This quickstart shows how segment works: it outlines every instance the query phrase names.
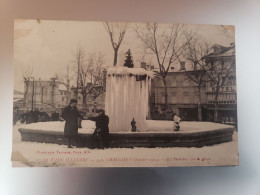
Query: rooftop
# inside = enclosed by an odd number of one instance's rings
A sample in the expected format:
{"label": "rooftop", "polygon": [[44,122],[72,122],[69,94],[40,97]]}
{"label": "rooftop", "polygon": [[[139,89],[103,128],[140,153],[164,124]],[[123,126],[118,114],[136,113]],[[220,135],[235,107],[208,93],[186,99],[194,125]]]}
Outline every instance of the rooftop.
{"label": "rooftop", "polygon": [[232,45],[230,47],[226,47],[216,44],[212,46],[213,52],[205,56],[205,58],[209,58],[222,57],[230,57],[235,55],[235,48],[234,44],[230,44]]}

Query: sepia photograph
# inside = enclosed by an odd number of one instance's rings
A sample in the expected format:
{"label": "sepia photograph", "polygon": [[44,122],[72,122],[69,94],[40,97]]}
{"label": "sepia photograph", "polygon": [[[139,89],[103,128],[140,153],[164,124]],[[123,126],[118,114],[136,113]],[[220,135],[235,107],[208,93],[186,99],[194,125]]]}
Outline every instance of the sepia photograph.
{"label": "sepia photograph", "polygon": [[236,57],[235,26],[230,25],[182,24],[171,24],[151,22],[143,23],[96,21],[70,21],[32,19],[30,20],[14,20],[14,63],[12,163],[13,167],[176,167],[199,166],[239,166],[237,115]]}

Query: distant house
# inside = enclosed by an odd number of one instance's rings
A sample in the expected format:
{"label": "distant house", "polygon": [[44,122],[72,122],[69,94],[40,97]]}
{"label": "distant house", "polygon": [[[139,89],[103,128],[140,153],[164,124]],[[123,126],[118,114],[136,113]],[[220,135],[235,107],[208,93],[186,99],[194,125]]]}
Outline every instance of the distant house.
{"label": "distant house", "polygon": [[[176,72],[169,72],[166,78],[168,93],[168,99],[169,109],[176,113],[177,115],[181,116],[183,120],[191,120],[193,121],[198,120],[198,99],[197,84],[191,80],[186,77],[186,72],[182,71]],[[152,88],[151,99],[152,109],[157,108],[161,113],[165,111],[165,97],[164,99],[165,94],[164,87],[161,77],[155,77],[152,82]],[[206,105],[207,101],[206,90],[206,84],[205,82],[201,88],[201,102],[203,110],[203,117],[206,121]]]}
{"label": "distant house", "polygon": [[[217,120],[221,122],[236,122],[237,114],[237,100],[236,77],[235,54],[235,45],[231,43],[230,47],[225,47],[216,44],[212,46],[212,51],[209,55],[205,56],[205,59],[211,69],[213,73],[221,75],[220,81],[221,85],[218,93],[218,99],[217,101],[218,105],[218,109]],[[216,107],[215,97],[217,89],[216,84],[215,85],[213,81],[207,82],[206,90],[207,98],[207,102],[208,116],[209,120],[213,120],[215,105]],[[222,83],[223,80],[223,85]]]}
{"label": "distant house", "polygon": [[69,101],[70,97],[70,93],[69,89],[67,89],[66,85],[54,79],[48,81],[40,80],[30,80],[28,84],[28,88],[26,97],[25,98],[25,104],[27,109],[29,110],[34,109],[36,108],[41,109],[41,108],[46,111],[53,111],[57,109],[61,109],[67,105]]}
{"label": "distant house", "polygon": [[[204,58],[210,70],[215,75],[222,71],[222,76],[227,76],[219,92],[218,100],[218,122],[236,122],[237,113],[236,90],[236,81],[235,58],[235,45],[231,43],[230,47],[224,47],[220,45],[213,45],[211,53]],[[179,69],[170,69],[166,78],[168,93],[168,99],[169,109],[173,111],[178,115],[182,117],[183,120],[198,120],[198,97],[197,84],[187,77],[187,74],[192,72],[203,73],[204,70],[199,69],[199,67],[194,67],[191,70],[191,65],[183,60],[179,64]],[[202,119],[208,121],[214,121],[214,116],[215,102],[214,98],[217,90],[211,80],[207,77],[208,82],[203,83],[200,90],[201,92]],[[151,89],[152,89],[150,102],[152,111],[155,107],[161,114],[165,109],[165,92],[161,76],[158,76],[153,79]],[[228,69],[228,73],[224,72]],[[153,69],[158,72],[158,69]]]}

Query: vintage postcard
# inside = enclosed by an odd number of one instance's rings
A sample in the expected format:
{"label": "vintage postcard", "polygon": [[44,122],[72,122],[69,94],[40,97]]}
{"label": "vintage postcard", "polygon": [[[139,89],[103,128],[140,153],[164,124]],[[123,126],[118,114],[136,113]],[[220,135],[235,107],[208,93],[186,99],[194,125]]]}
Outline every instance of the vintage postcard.
{"label": "vintage postcard", "polygon": [[37,19],[33,20],[14,20],[14,65],[13,132],[12,162],[14,167],[158,167],[191,166],[235,166],[239,165],[238,152],[236,65],[235,38],[235,27],[230,25],[201,25],[150,23],[97,22],[93,21],[57,21]]}

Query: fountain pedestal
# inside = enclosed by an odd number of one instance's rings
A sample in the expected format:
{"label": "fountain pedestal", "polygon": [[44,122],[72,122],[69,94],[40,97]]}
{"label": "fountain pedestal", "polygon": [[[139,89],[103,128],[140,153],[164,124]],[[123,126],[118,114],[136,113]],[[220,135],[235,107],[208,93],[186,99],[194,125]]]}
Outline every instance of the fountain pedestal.
{"label": "fountain pedestal", "polygon": [[151,84],[151,78],[153,75],[153,73],[144,69],[140,68],[115,67],[108,69],[107,73],[106,82],[106,90],[105,107],[106,113],[109,117],[110,120],[109,125],[110,132],[131,132],[131,125],[130,123],[134,117],[136,122],[137,130],[141,131],[147,129],[146,119],[148,115],[149,109],[149,99]]}

